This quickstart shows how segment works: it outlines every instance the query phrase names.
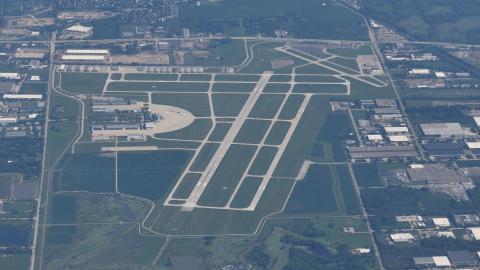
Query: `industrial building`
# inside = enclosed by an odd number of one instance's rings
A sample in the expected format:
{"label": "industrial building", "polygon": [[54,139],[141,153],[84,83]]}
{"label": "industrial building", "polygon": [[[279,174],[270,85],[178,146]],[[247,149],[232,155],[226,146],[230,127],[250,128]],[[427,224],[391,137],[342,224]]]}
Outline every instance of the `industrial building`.
{"label": "industrial building", "polygon": [[107,61],[110,52],[106,49],[67,49],[61,57],[62,62],[63,61],[70,62],[90,62],[101,63]]}
{"label": "industrial building", "polygon": [[459,136],[463,136],[464,132],[460,124],[458,123],[424,123],[419,125],[422,131],[425,136],[446,137]]}

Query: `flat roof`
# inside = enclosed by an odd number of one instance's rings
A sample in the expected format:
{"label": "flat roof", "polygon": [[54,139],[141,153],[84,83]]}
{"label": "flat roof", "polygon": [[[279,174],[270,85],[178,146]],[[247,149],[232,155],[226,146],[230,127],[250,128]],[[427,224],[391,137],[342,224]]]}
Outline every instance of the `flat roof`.
{"label": "flat roof", "polygon": [[44,97],[40,94],[4,94],[3,97],[5,99],[41,99]]}
{"label": "flat roof", "polygon": [[440,218],[432,218],[433,223],[437,226],[442,227],[448,227],[450,226],[450,222],[448,218],[442,217],[438,217]]}
{"label": "flat roof", "polygon": [[108,54],[109,52],[109,50],[107,49],[67,49],[66,52],[68,54]]}
{"label": "flat roof", "polygon": [[91,55],[87,54],[81,55],[68,54],[66,55],[62,55],[62,60],[93,60],[102,61],[106,58],[105,57],[104,55]]}

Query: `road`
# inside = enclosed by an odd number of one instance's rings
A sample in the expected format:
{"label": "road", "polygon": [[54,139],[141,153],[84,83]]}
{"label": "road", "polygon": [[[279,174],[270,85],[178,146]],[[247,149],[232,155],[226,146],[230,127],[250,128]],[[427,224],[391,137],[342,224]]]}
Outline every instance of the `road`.
{"label": "road", "polygon": [[[46,157],[47,137],[49,121],[49,110],[50,94],[52,91],[53,80],[54,64],[54,55],[56,43],[56,32],[53,32],[51,38],[49,46],[50,46],[49,65],[49,75],[48,90],[45,108],[46,108],[45,115],[44,140],[44,144],[42,162],[42,170],[39,187],[39,193],[37,201],[37,205],[33,237],[32,242],[32,253],[30,265],[30,270],[34,270],[36,261],[39,228],[41,207],[43,202],[43,193],[45,193],[45,197],[48,198],[48,190],[44,190],[44,182],[46,182],[46,178],[48,175],[45,165]],[[46,217],[43,218],[46,220]],[[43,238],[42,241],[43,244]]]}

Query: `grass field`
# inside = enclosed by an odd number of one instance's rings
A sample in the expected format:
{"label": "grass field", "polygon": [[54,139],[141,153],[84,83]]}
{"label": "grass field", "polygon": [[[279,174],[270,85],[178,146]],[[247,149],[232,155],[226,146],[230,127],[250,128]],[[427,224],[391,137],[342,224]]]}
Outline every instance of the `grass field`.
{"label": "grass field", "polygon": [[180,184],[175,191],[173,195],[173,197],[180,199],[184,199],[188,198],[189,195],[197,183],[202,174],[199,173],[188,173],[180,180]]}
{"label": "grass field", "polygon": [[284,121],[276,121],[273,125],[270,131],[265,140],[266,145],[267,144],[274,145],[278,145],[282,143],[287,132],[291,125],[290,122]]}
{"label": "grass field", "polygon": [[210,136],[208,139],[212,141],[222,141],[230,128],[232,124],[228,123],[217,123]]}
{"label": "grass field", "polygon": [[61,89],[67,92],[75,94],[97,94],[102,93],[103,88],[106,82],[108,75],[107,73],[83,73],[65,72],[60,73],[61,79]]}
{"label": "grass field", "polygon": [[150,81],[176,81],[180,75],[176,74],[162,74],[142,73],[128,73],[124,75],[124,80],[136,80],[143,81],[141,80]]}
{"label": "grass field", "polygon": [[351,215],[360,213],[360,208],[359,201],[355,192],[350,174],[347,167],[343,165],[311,165],[304,179],[297,182],[287,205],[286,210],[286,214],[347,214]]}
{"label": "grass field", "polygon": [[[211,209],[197,208],[190,212],[186,211],[182,211],[177,207],[159,207],[152,213],[152,217],[147,222],[148,227],[152,224],[152,228],[158,231],[174,235],[183,234],[214,234],[237,233],[253,233],[256,229],[262,217],[268,214],[280,211],[288,195],[293,184],[293,180],[272,178],[269,182],[263,195],[255,211],[233,211],[217,209]],[[172,222],[162,222],[166,219]],[[218,196],[222,196],[221,192]],[[222,220],[222,222],[217,221]]]}
{"label": "grass field", "polygon": [[216,82],[213,86],[212,91],[215,92],[250,92],[252,91],[256,84],[254,83],[232,83],[234,82],[229,83]]}
{"label": "grass field", "polygon": [[358,181],[358,185],[361,187],[368,187],[383,186],[383,184],[378,174],[377,164],[367,163],[358,163],[353,165],[354,172]]}
{"label": "grass field", "polygon": [[174,106],[182,108],[190,112],[197,117],[206,117],[210,116],[210,112],[209,101],[207,94],[174,93],[153,93],[152,96],[152,101],[154,104],[158,104]]}
{"label": "grass field", "polygon": [[145,92],[149,91],[156,92],[207,92],[209,85],[208,83],[186,82],[111,82],[107,87],[107,91],[117,91],[136,92],[141,91]]}
{"label": "grass field", "polygon": [[177,179],[180,173],[185,168],[187,161],[191,158],[191,153],[187,151],[178,151],[172,150],[170,151],[144,152],[123,153],[119,153],[118,160],[118,183],[119,191],[123,193],[149,199],[154,201],[162,199]]}
{"label": "grass field", "polygon": [[218,148],[220,144],[218,143],[206,143],[200,150],[200,151],[197,157],[192,164],[189,169],[193,171],[204,171],[213,156]]}
{"label": "grass field", "polygon": [[248,172],[249,174],[254,175],[265,175],[272,162],[274,157],[278,150],[276,147],[267,146],[263,146],[260,150]]}
{"label": "grass field", "polygon": [[248,99],[248,95],[244,94],[213,94],[212,99],[215,116],[220,117],[230,117],[238,115],[247,99]]}
{"label": "grass field", "polygon": [[232,202],[231,207],[236,208],[245,208],[249,206],[262,180],[262,178],[256,177],[246,177],[243,181],[241,185]]}
{"label": "grass field", "polygon": [[195,119],[192,124],[182,129],[165,133],[154,134],[156,138],[174,139],[193,140],[201,140],[205,138],[212,127],[212,121],[209,119],[201,118],[199,119]]}
{"label": "grass field", "polygon": [[263,94],[259,96],[259,97],[252,110],[249,115],[250,118],[267,118],[269,119],[274,118],[284,99],[285,99],[285,95],[273,94]]}
{"label": "grass field", "polygon": [[210,206],[225,206],[239,181],[240,181],[242,176],[257,147],[248,145],[235,145],[235,144],[230,147],[221,163],[220,164],[212,179],[202,195],[198,203],[201,205]]}
{"label": "grass field", "polygon": [[243,143],[260,143],[264,136],[265,136],[270,124],[270,121],[266,120],[247,119],[244,123],[237,135],[234,142]]}

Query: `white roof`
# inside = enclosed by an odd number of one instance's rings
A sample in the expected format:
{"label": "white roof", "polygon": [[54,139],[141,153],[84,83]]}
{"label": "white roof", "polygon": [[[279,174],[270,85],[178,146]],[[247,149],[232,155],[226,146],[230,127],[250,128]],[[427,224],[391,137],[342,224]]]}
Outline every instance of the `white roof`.
{"label": "white roof", "polygon": [[395,233],[390,235],[391,239],[396,242],[404,242],[409,241],[414,239],[414,236],[410,233]]}
{"label": "white roof", "polygon": [[444,217],[441,217],[437,218],[432,218],[432,220],[435,225],[435,226],[444,227],[449,227],[450,225],[449,219]]}
{"label": "white roof", "polygon": [[422,69],[414,68],[410,70],[409,73],[414,74],[420,74],[425,75],[430,73],[430,70],[428,69]]}
{"label": "white roof", "polygon": [[435,264],[435,266],[440,267],[447,267],[451,266],[451,264],[447,256],[433,256],[432,258]]}
{"label": "white roof", "polygon": [[435,72],[435,76],[438,78],[446,78],[447,77],[445,73],[443,72]]}
{"label": "white roof", "polygon": [[455,236],[453,232],[449,231],[439,231],[438,234],[441,237],[455,238]]}
{"label": "white roof", "polygon": [[39,81],[40,80],[40,76],[36,75],[32,75],[34,76],[31,76],[30,80],[33,81]]}
{"label": "white roof", "polygon": [[480,142],[466,142],[467,145],[469,149],[479,149],[480,147]]}
{"label": "white roof", "polygon": [[470,227],[472,228],[467,228],[470,230],[473,235],[475,240],[480,240],[480,227]]}
{"label": "white roof", "polygon": [[109,50],[107,49],[67,49],[66,52],[68,54],[108,54],[109,52]]}
{"label": "white roof", "polygon": [[21,78],[19,74],[20,73],[0,73],[0,77],[10,79],[19,79]]}
{"label": "white roof", "polygon": [[86,33],[90,31],[92,31],[93,28],[92,27],[88,27],[80,25],[75,25],[70,27],[69,27],[65,30],[76,32]]}
{"label": "white roof", "polygon": [[42,95],[40,94],[4,94],[3,97],[5,99],[42,99]]}
{"label": "white roof", "polygon": [[383,140],[383,137],[379,134],[369,134],[371,135],[367,135],[368,140],[374,141]]}
{"label": "white roof", "polygon": [[415,169],[425,168],[424,167],[424,165],[422,164],[410,164],[410,168]]}
{"label": "white roof", "polygon": [[93,60],[102,61],[106,58],[105,57],[104,55],[73,55],[68,54],[70,55],[62,55],[62,60]]}
{"label": "white roof", "polygon": [[477,126],[480,126],[480,116],[474,116],[473,118]]}
{"label": "white roof", "polygon": [[388,137],[391,142],[408,142],[409,140],[408,136],[402,135],[392,135],[388,136]]}
{"label": "white roof", "polygon": [[395,133],[408,132],[408,127],[404,126],[396,127],[392,127],[386,126],[385,128],[384,126],[385,132],[390,133]]}
{"label": "white roof", "polygon": [[458,122],[453,122],[455,123],[424,123],[420,124],[420,126],[423,132],[426,136],[438,135],[442,137],[449,137],[453,135],[464,135],[464,132],[461,126]]}

